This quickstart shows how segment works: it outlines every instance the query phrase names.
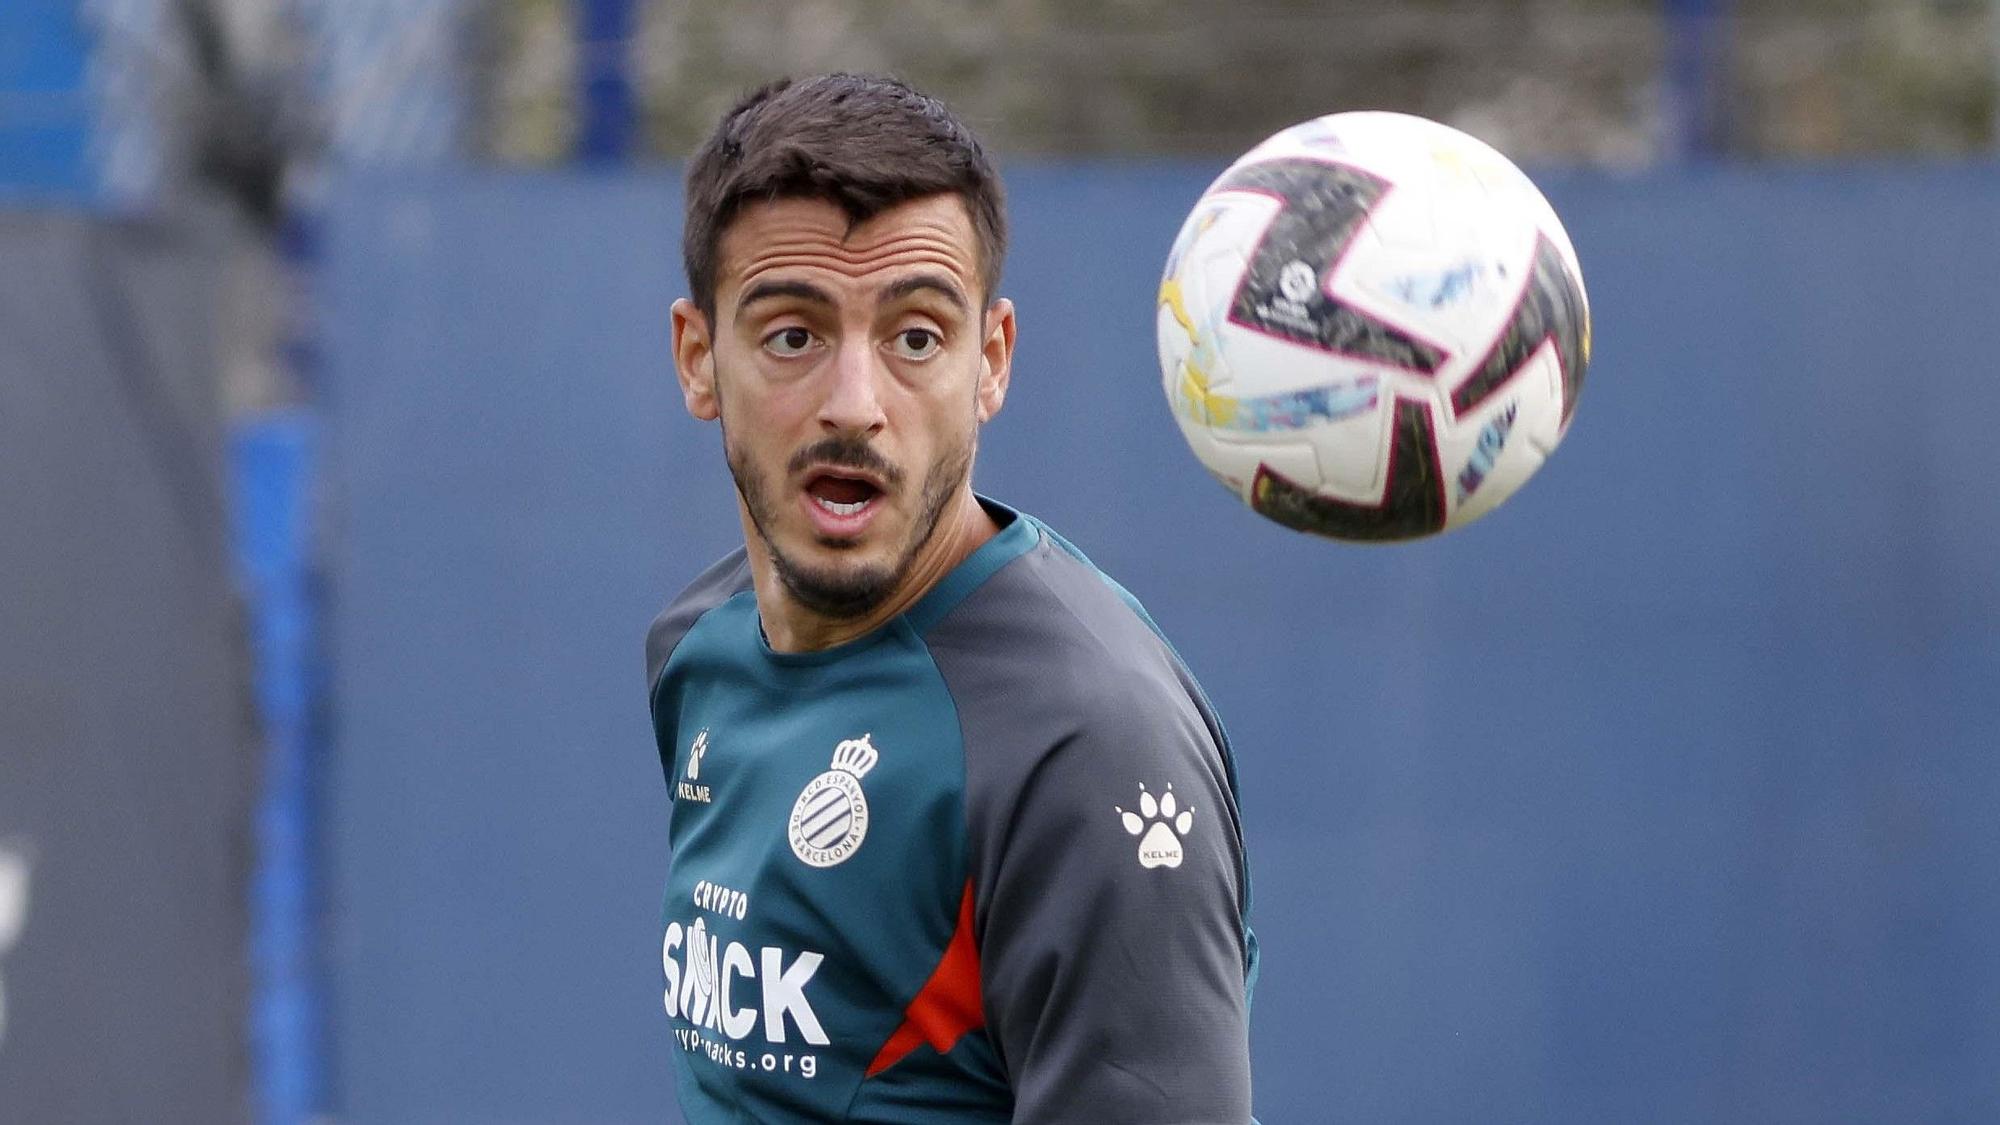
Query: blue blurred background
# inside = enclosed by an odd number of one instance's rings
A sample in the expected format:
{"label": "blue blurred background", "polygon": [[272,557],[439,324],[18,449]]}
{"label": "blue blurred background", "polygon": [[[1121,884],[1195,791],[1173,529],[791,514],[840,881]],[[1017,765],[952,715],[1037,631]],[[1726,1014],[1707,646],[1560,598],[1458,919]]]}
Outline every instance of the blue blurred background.
{"label": "blue blurred background", "polygon": [[[1012,397],[982,441],[980,488],[1049,520],[1144,600],[1209,690],[1235,738],[1265,964],[1253,1025],[1258,1113],[1266,1122],[2000,1121],[2000,610],[1995,427],[2000,420],[2000,176],[1990,130],[2000,27],[1988,5],[1903,3],[1817,24],[1779,6],[1556,4],[1512,17],[1572,75],[1522,87],[1534,61],[1451,79],[1453,52],[1496,8],[1438,2],[1414,32],[1376,5],[1258,8],[1266,49],[1353,59],[1346,86],[1316,96],[1282,80],[1232,118],[1181,105],[1159,87],[1096,90],[1072,119],[935,79],[1001,139],[1015,234],[1005,282],[1023,324]],[[716,432],[683,414],[669,364],[667,304],[681,293],[677,149],[744,80],[701,19],[745,28],[772,15],[629,3],[295,5],[280,35],[225,4],[208,27],[236,52],[199,115],[147,116],[171,70],[133,66],[108,28],[181,27],[172,4],[32,2],[0,15],[0,81],[43,117],[0,114],[0,199],[85,277],[117,276],[144,331],[201,335],[214,353],[100,364],[131,379],[187,370],[216,425],[170,433],[217,477],[215,539],[237,594],[214,604],[217,635],[240,635],[254,750],[212,768],[258,786],[233,814],[196,789],[121,792],[162,831],[232,815],[241,826],[240,929],[202,941],[246,967],[213,1034],[148,1043],[99,1105],[49,1079],[96,1022],[55,947],[123,915],[110,899],[28,921],[1,964],[0,1090],[25,1091],[26,1121],[643,1122],[674,1118],[655,933],[669,806],[646,720],[640,639],[658,606],[740,536]],[[1228,156],[1290,120],[1360,104],[1416,110],[1473,128],[1530,164],[1572,233],[1592,296],[1597,349],[1573,430],[1549,465],[1504,509],[1464,530],[1417,544],[1359,549],[1302,538],[1261,521],[1208,481],[1181,443],[1160,395],[1151,334],[1159,263],[1183,214]],[[51,321],[65,293],[0,257],[4,408],[91,394],[85,340],[118,320]],[[53,725],[12,711],[0,781],[0,847],[68,783]],[[12,429],[8,526],[60,493],[79,523],[96,517],[46,448],[108,439],[87,421]],[[889,23],[804,5],[808,43],[760,66],[797,70],[904,62]],[[1889,124],[1861,114],[1868,75],[1905,90],[1900,52],[1962,39],[1988,44],[1976,113],[1952,100],[1962,58],[1940,48],[1915,70],[1943,92]],[[1827,46],[1798,81],[1834,126],[1781,99],[1761,59],[1815,26],[1877,61],[1873,72]],[[162,1059],[207,1045],[212,1090],[145,1114]],[[1131,50],[1114,5],[1084,6],[1047,26],[1109,54]],[[69,876],[52,828],[32,850],[45,883],[132,864],[85,851]],[[47,636],[133,627],[85,597]],[[150,313],[145,294],[207,278],[194,309]],[[28,543],[25,566],[74,585],[95,579]],[[224,563],[151,551],[142,565],[199,578]],[[123,262],[157,254],[164,230],[195,248],[152,272]],[[28,641],[8,637],[10,677],[39,675]],[[1623,51],[1643,73],[1619,78],[1579,61]],[[180,418],[157,396],[124,396],[120,409]],[[1042,7],[1024,4],[1001,35],[1028,35]],[[1213,29],[1194,5],[1148,17]],[[1432,44],[1430,62],[1395,54],[1399,35]],[[6,600],[47,596],[25,577]]]}

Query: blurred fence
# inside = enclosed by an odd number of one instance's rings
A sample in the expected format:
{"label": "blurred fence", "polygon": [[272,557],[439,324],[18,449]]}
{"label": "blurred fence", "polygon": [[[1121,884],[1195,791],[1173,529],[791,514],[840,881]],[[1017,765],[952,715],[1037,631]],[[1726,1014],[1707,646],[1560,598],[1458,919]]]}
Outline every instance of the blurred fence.
{"label": "blurred fence", "polygon": [[1518,158],[1627,168],[1688,158],[1973,153],[2000,148],[2000,0],[1351,0],[1335,4],[1302,0],[999,0],[983,5],[914,0],[376,0],[16,0],[0,9],[0,191],[31,185],[146,205],[205,181],[264,206],[287,170],[296,189],[326,160],[348,168],[430,166],[457,155],[518,165],[683,157],[742,92],[780,75],[843,69],[893,72],[948,100],[996,150],[1010,158],[1095,155],[1214,156],[1238,152],[1274,130],[1318,113],[1368,108],[1420,113],[1469,130]]}
{"label": "blurred fence", "polygon": [[[2000,1114],[1999,922],[2000,599],[1992,421],[2000,416],[2000,171],[1865,169],[1545,177],[1580,250],[1595,307],[1597,354],[1572,435],[1540,477],[1493,517],[1435,541],[1384,549],[1339,548],[1266,526],[1211,484],[1182,447],[1161,401],[1151,339],[1157,256],[1211,167],[1013,169],[1016,244],[1007,277],[1023,326],[1012,398],[983,440],[981,487],[1052,521],[1146,601],[1211,691],[1237,742],[1266,964],[1254,1025],[1259,1113],[1266,1121],[1972,1121]],[[331,780],[336,1109],[352,1122],[658,1121],[671,1042],[658,1002],[657,914],[668,804],[646,724],[639,641],[654,609],[739,535],[716,434],[683,416],[669,366],[667,304],[679,291],[677,190],[666,176],[465,175],[348,183],[329,218],[327,347],[339,747]]]}

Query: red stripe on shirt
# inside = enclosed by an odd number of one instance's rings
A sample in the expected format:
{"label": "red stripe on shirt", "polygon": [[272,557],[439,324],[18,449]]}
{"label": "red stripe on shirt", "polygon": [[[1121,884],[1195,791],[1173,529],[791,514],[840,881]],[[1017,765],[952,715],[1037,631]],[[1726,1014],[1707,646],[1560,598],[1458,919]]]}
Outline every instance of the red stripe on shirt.
{"label": "red stripe on shirt", "polygon": [[907,1006],[904,1022],[885,1043],[865,1073],[872,1078],[900,1061],[925,1042],[942,1054],[948,1053],[964,1033],[984,1027],[980,963],[973,939],[974,911],[972,884],[968,881],[962,899],[956,929],[931,977]]}

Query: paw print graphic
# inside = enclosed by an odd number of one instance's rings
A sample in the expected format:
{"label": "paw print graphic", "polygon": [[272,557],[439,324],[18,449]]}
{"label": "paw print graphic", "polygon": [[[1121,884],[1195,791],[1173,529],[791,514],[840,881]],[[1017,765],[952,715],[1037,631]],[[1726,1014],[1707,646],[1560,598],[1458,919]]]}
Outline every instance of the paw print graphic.
{"label": "paw print graphic", "polygon": [[698,781],[702,762],[708,748],[709,731],[704,728],[697,734],[690,747],[685,776],[690,781]]}
{"label": "paw print graphic", "polygon": [[1170,783],[1166,792],[1157,799],[1142,785],[1138,811],[1132,813],[1114,805],[1128,834],[1139,838],[1138,858],[1142,868],[1177,867],[1184,861],[1181,839],[1192,830],[1193,809],[1181,808]]}

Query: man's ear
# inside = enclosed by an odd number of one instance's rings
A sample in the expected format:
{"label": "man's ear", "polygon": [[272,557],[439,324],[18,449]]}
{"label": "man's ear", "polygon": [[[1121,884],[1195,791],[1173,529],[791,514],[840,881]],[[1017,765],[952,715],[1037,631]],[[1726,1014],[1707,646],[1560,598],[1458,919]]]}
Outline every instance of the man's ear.
{"label": "man's ear", "polygon": [[716,392],[713,339],[708,318],[688,298],[680,298],[672,306],[673,349],[678,378],[688,412],[698,420],[713,421],[719,418],[719,404]]}
{"label": "man's ear", "polygon": [[1011,377],[1011,362],[1016,338],[1016,320],[1014,307],[1009,299],[995,299],[984,316],[985,337],[982,343],[982,358],[981,373],[976,391],[977,417],[981,423],[988,421],[1002,408]]}

